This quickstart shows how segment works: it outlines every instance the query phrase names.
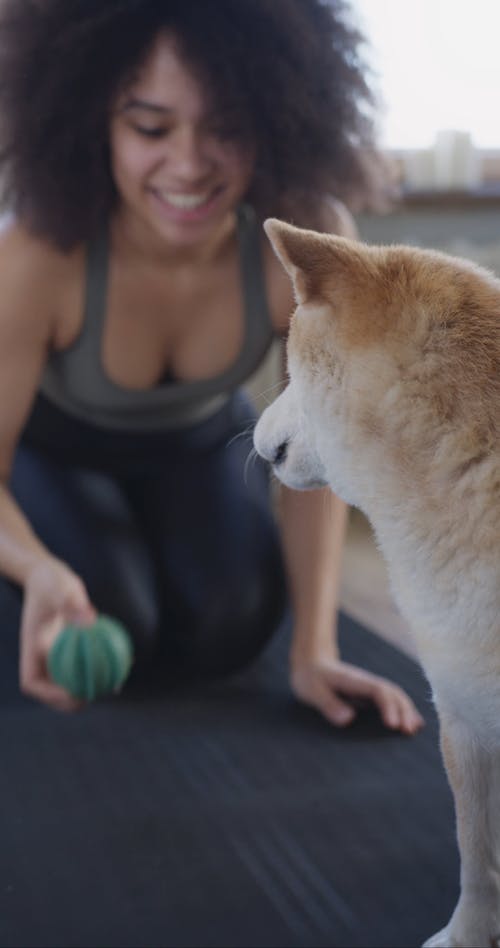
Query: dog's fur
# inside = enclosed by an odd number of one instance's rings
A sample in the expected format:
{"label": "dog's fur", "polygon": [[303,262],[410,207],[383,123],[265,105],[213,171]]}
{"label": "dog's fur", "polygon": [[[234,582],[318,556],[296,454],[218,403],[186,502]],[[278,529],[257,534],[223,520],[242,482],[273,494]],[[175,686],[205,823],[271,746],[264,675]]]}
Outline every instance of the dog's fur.
{"label": "dog's fur", "polygon": [[472,264],[439,253],[404,247],[369,247],[354,241],[300,230],[278,221],[267,221],[266,230],[276,252],[293,280],[298,307],[292,319],[288,348],[290,384],[262,416],[255,430],[256,450],[273,464],[276,474],[288,487],[305,489],[327,484],[344,499],[364,510],[372,522],[388,565],[396,601],[413,628],[422,663],[431,684],[440,720],[443,755],[455,799],[461,857],[461,896],[448,926],[425,944],[437,946],[492,946],[500,941],[500,280]]}

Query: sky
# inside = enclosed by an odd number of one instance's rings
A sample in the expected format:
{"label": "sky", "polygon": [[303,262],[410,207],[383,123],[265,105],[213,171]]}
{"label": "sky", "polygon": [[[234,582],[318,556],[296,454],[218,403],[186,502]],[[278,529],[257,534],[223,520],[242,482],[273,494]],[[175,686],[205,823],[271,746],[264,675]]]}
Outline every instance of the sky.
{"label": "sky", "polygon": [[438,129],[452,129],[470,131],[475,146],[500,149],[500,0],[474,0],[473,4],[457,0],[351,0],[355,21],[361,26],[371,45],[369,60],[376,73],[385,108],[380,124],[380,143],[389,148],[420,148],[431,147]]}

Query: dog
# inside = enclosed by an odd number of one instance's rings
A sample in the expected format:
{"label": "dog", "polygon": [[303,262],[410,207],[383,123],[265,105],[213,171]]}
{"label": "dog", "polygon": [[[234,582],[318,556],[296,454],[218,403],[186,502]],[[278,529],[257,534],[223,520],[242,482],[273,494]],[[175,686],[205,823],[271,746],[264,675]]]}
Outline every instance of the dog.
{"label": "dog", "polygon": [[474,264],[437,252],[401,246],[379,247],[305,230],[271,219],[263,225],[276,253],[291,278],[297,303],[288,338],[289,384],[261,416],[254,431],[254,446],[286,486],[301,490],[329,486],[348,503],[360,507],[370,519],[388,566],[394,598],[413,630],[419,657],[430,683],[439,719],[442,752],[455,803],[461,864],[461,896],[447,926],[424,944],[435,948],[500,946],[500,280]]}

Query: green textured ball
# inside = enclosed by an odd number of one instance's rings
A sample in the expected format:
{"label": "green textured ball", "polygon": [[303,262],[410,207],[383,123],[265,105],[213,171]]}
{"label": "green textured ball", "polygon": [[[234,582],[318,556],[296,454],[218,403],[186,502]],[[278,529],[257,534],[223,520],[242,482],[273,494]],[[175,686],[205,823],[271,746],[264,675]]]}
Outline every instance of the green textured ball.
{"label": "green textured ball", "polygon": [[92,626],[69,625],[64,628],[53,644],[48,657],[48,668],[51,678],[77,698],[90,701],[107,694],[120,690],[128,675],[133,661],[133,649],[130,637],[124,626],[114,619],[100,614]]}

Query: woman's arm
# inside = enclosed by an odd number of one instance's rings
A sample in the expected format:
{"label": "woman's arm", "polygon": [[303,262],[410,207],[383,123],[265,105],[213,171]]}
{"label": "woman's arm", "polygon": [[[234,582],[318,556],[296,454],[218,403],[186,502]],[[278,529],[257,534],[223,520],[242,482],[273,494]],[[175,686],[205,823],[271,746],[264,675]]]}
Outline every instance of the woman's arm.
{"label": "woman's arm", "polygon": [[8,486],[11,467],[20,433],[28,416],[53,336],[54,328],[47,282],[43,278],[43,252],[17,225],[12,225],[0,237],[0,283],[2,290],[0,301],[0,572],[19,585],[23,585],[27,575],[37,560],[49,554],[35,535],[10,493]]}
{"label": "woman's arm", "polygon": [[54,254],[15,227],[0,236],[0,283],[2,290],[0,301],[0,573],[23,588],[24,600],[21,628],[20,684],[23,691],[57,708],[67,710],[76,707],[77,703],[63,690],[48,680],[45,658],[50,643],[66,621],[79,617],[82,622],[93,620],[95,614],[81,581],[65,564],[56,559],[38,538],[10,492],[9,485],[10,471],[21,432],[30,411],[49,350],[58,337],[57,314],[54,295],[60,273],[54,265]]}
{"label": "woman's arm", "polygon": [[329,489],[300,492],[280,486],[280,518],[284,553],[288,575],[293,616],[293,632],[290,656],[290,680],[293,691],[300,700],[316,708],[328,721],[337,726],[348,725],[356,715],[355,702],[369,700],[377,706],[386,726],[411,734],[418,730],[423,722],[411,701],[402,689],[387,680],[342,661],[337,644],[337,615],[342,556],[348,507]]}
{"label": "woman's arm", "polygon": [[281,484],[279,499],[279,518],[289,581],[294,619],[294,634],[290,658],[292,668],[321,654],[338,657],[338,650],[336,638],[336,620],[342,557],[348,509],[345,503],[327,488],[313,491],[294,491]]}

